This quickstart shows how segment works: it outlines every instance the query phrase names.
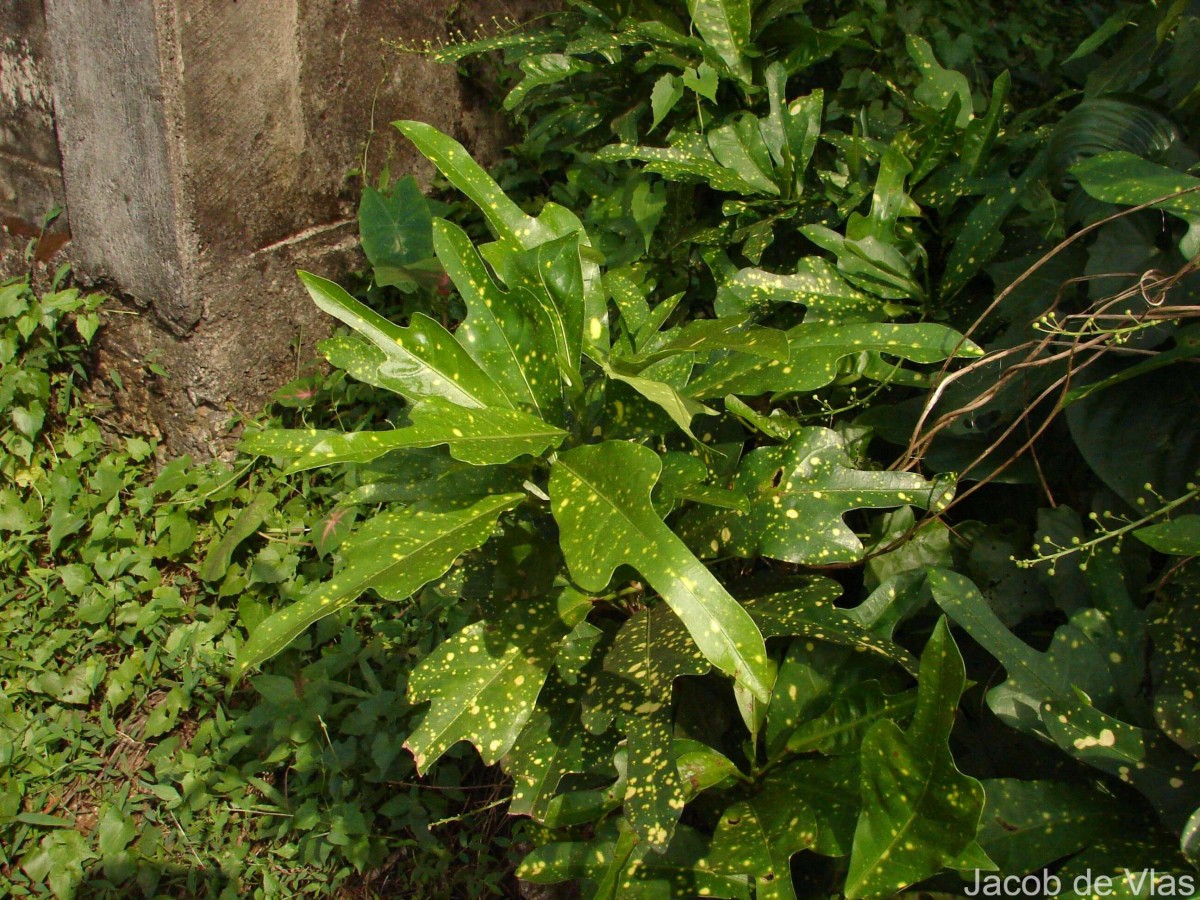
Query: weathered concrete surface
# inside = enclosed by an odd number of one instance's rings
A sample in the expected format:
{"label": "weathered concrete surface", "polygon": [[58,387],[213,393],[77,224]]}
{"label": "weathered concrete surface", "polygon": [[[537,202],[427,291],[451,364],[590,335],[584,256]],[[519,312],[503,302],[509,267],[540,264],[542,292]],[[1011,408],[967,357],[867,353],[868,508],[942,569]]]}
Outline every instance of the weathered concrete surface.
{"label": "weathered concrete surface", "polygon": [[36,223],[53,207],[63,203],[63,188],[54,123],[48,46],[41,0],[0,0],[0,215]]}
{"label": "weathered concrete surface", "polygon": [[[367,171],[430,175],[430,169],[387,123],[399,118],[423,119],[454,135],[483,158],[493,158],[504,141],[494,114],[458,78],[454,68],[387,48],[385,40],[414,45],[446,38],[455,26],[526,14],[547,0],[398,0],[44,0],[55,109],[77,273],[115,286],[137,301],[140,315],[112,317],[102,344],[104,364],[120,367],[130,391],[118,398],[155,422],[173,451],[208,456],[226,449],[229,410],[251,411],[292,374],[332,324],[307,300],[293,273],[306,267],[335,277],[357,265],[353,217],[362,181],[347,175],[366,161]],[[144,362],[151,357],[171,375],[165,382],[147,374]]]}

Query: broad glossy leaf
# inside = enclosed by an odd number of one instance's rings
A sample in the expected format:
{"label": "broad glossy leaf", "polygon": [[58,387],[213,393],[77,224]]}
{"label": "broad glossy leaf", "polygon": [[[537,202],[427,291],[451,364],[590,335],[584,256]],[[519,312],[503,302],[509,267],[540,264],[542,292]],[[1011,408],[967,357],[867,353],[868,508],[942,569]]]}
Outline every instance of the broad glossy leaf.
{"label": "broad glossy leaf", "polygon": [[434,502],[397,512],[384,512],[367,522],[341,546],[345,565],[328,581],[318,584],[301,599],[281,609],[258,625],[240,650],[231,677],[235,680],[283,650],[311,625],[351,604],[372,587],[388,599],[403,599],[449,570],[457,556],[486,542],[500,514],[524,500],[524,494],[502,494],[469,505]]}
{"label": "broad glossy leaf", "polygon": [[397,181],[387,194],[369,186],[365,188],[359,208],[359,227],[363,251],[374,268],[401,268],[433,256],[431,237],[432,218],[428,202],[417,185],[415,179],[410,176]]}
{"label": "broad glossy leaf", "polygon": [[1114,718],[1092,704],[1101,703],[1117,708],[1135,701],[1129,690],[1140,682],[1141,656],[1130,648],[1141,646],[1130,625],[1113,626],[1113,620],[1121,621],[1120,610],[1082,609],[1056,631],[1051,647],[1045,654],[1034,650],[1005,628],[968,578],[947,570],[930,568],[927,578],[937,603],[1006,669],[1009,680],[987,692],[988,705],[1000,718],[1016,729],[1041,736],[1068,754],[1128,781],[1153,803],[1165,821],[1179,829],[1190,812],[1188,798],[1200,789],[1200,779],[1191,771],[1192,759],[1157,733]]}
{"label": "broad glossy leaf", "polygon": [[822,640],[796,639],[790,643],[780,665],[767,716],[766,743],[768,756],[774,758],[783,750],[789,735],[803,722],[809,721],[828,709],[836,696],[861,681],[878,677],[888,667],[881,660],[856,652],[847,646],[831,644]]}
{"label": "broad glossy leaf", "polygon": [[1200,515],[1190,514],[1179,516],[1171,520],[1135,530],[1134,535],[1145,544],[1162,553],[1179,556],[1200,556]]}
{"label": "broad glossy leaf", "polygon": [[512,403],[499,385],[481,369],[449,332],[434,320],[421,314],[413,314],[409,327],[396,326],[355,299],[335,283],[306,272],[298,272],[299,276],[315,303],[324,311],[336,317],[364,336],[385,353],[386,358],[380,369],[380,376],[407,398],[414,401],[430,397],[441,397],[463,407],[511,407]]}
{"label": "broad glossy leaf", "polygon": [[740,315],[709,319],[694,319],[681,327],[660,335],[658,340],[650,340],[638,354],[623,358],[621,362],[633,365],[646,364],[680,353],[729,350],[767,359],[786,360],[789,352],[786,332],[779,329],[748,325],[745,316]]}
{"label": "broad glossy leaf", "polygon": [[909,652],[888,638],[879,637],[871,632],[846,610],[836,606],[832,601],[840,594],[840,586],[830,579],[816,578],[803,588],[782,591],[747,601],[747,608],[766,637],[792,635],[834,643],[879,656],[915,674],[916,661]]}
{"label": "broad glossy leaf", "polygon": [[723,754],[701,742],[695,740],[676,738],[673,742],[673,750],[678,770],[686,792],[690,797],[709,789],[723,784],[738,776],[737,767]]}
{"label": "broad glossy leaf", "polygon": [[947,745],[965,680],[965,668],[945,619],[940,620],[922,655],[916,709],[911,727],[906,732],[887,719],[876,724],[864,739],[861,759],[863,806],[856,829],[845,891],[848,899],[893,893],[934,874],[969,851],[974,844],[984,803],[984,790],[980,783],[958,771]]}
{"label": "broad glossy leaf", "polygon": [[[579,228],[577,219],[574,228],[562,229],[553,227],[549,222],[557,212],[545,220],[529,216],[501,190],[495,182],[458,142],[425,123],[413,121],[397,121],[392,124],[414,143],[423,155],[432,162],[445,177],[480,209],[498,236],[526,249],[531,248]],[[560,213],[567,212],[557,207]]]}
{"label": "broad glossy leaf", "polygon": [[716,555],[729,553],[749,558],[760,555],[795,563],[823,563],[854,561],[862,556],[863,544],[842,518],[850,510],[945,502],[942,488],[914,473],[857,470],[848,457],[840,434],[821,427],[804,427],[785,444],[754,450],[742,460],[732,486],[750,500],[746,514],[692,514],[681,523],[681,533],[690,544]]}
{"label": "broad glossy leaf", "polygon": [[[615,896],[632,900],[661,900],[706,897],[750,900],[750,886],[745,876],[727,875],[707,870],[702,864],[709,845],[699,832],[686,826],[680,826],[666,854],[644,853],[628,855],[622,876],[615,884]],[[616,849],[617,836],[613,827],[605,824],[591,841],[542,845],[528,854],[517,869],[517,878],[535,883],[554,883],[575,879],[598,879],[611,863]]]}
{"label": "broad glossy leaf", "polygon": [[829,262],[820,257],[807,257],[800,260],[795,274],[789,275],[771,273],[760,269],[744,269],[720,286],[716,303],[718,312],[723,315],[745,312],[767,312],[777,303],[796,303],[806,306],[806,322],[810,324],[833,323],[843,324],[878,321],[886,317],[880,300],[858,290],[848,283]]}
{"label": "broad glossy leaf", "polygon": [[1154,688],[1154,713],[1156,722],[1166,735],[1192,754],[1200,756],[1200,635],[1200,580],[1194,575],[1184,575],[1152,609],[1154,613],[1149,629],[1153,644],[1151,671]]}
{"label": "broad glossy leaf", "polygon": [[588,279],[599,276],[595,263],[584,259],[580,234],[572,234],[549,240],[532,248],[520,249],[508,242],[498,242],[482,246],[481,251],[498,275],[512,291],[526,290],[545,308],[545,317],[552,327],[559,354],[573,367],[578,367],[581,350],[585,344],[604,344],[607,331],[606,310],[593,311],[588,306],[595,300],[604,301],[600,283],[589,287]]}
{"label": "broad glossy leaf", "polygon": [[857,755],[821,758],[806,757],[793,760],[771,770],[762,781],[762,795],[777,798],[782,805],[810,810],[816,821],[816,839],[810,848],[814,852],[825,856],[840,857],[850,854],[861,803],[861,782],[860,761]]}
{"label": "broad glossy leaf", "polygon": [[573,579],[586,590],[598,592],[606,589],[618,565],[627,564],[637,569],[680,617],[705,656],[718,668],[735,678],[765,702],[769,697],[770,685],[764,641],[752,619],[655,513],[650,496],[661,469],[661,460],[651,449],[630,443],[608,441],[600,444],[577,448],[560,455],[551,470],[550,491],[553,511],[560,528],[560,539]]}
{"label": "broad glossy leaf", "polygon": [[318,349],[331,365],[346,372],[354,379],[397,394],[403,394],[406,386],[404,380],[388,376],[384,371],[388,356],[380,347],[357,336],[347,335],[336,335],[318,344]]}
{"label": "broad glossy leaf", "polygon": [[764,792],[751,800],[737,802],[723,812],[716,826],[706,864],[713,870],[730,874],[748,874],[755,879],[757,900],[772,898],[796,898],[791,875],[790,859],[794,854],[811,848],[816,843],[818,827],[816,816],[806,805],[780,794]]}
{"label": "broad glossy leaf", "polygon": [[830,756],[857,754],[868,731],[877,722],[886,719],[901,725],[908,720],[916,704],[917,696],[912,690],[894,694],[886,693],[878,681],[868,680],[846,688],[835,697],[830,707],[816,717],[801,723],[787,740],[786,747],[789,752],[802,753],[817,752]]}
{"label": "broad glossy leaf", "polygon": [[712,47],[736,77],[748,84],[752,73],[743,55],[750,42],[751,18],[751,0],[688,0],[688,11],[695,27],[708,45]]}
{"label": "broad glossy leaf", "polygon": [[1075,165],[1070,170],[1087,193],[1100,200],[1124,206],[1141,205],[1180,191],[1190,191],[1154,204],[1159,208],[1179,217],[1189,224],[1189,229],[1180,245],[1181,252],[1189,259],[1200,252],[1200,179],[1148,161],[1126,151],[1115,151],[1097,155]]}
{"label": "broad glossy leaf", "polygon": [[1036,871],[1083,848],[1099,834],[1111,812],[1111,801],[1082,785],[1045,781],[1026,781],[1004,778],[983,781],[986,799],[978,841],[1003,875],[1022,875]]}
{"label": "broad glossy leaf", "polygon": [[672,694],[675,678],[686,675],[701,675],[709,670],[710,664],[699,651],[677,616],[663,603],[636,613],[623,624],[603,662],[603,669],[589,687],[585,701],[584,724],[592,731],[603,732],[614,718],[626,736],[628,780],[624,803],[625,817],[640,837],[660,852],[666,848],[688,794],[677,767],[672,746]]}
{"label": "broad glossy leaf", "polygon": [[707,147],[648,147],[627,143],[608,145],[596,153],[596,160],[608,162],[635,160],[642,162],[646,170],[660,174],[669,180],[683,180],[696,179],[708,182],[715,190],[750,195],[762,193],[758,188],[718,162]]}
{"label": "broad glossy leaf", "polygon": [[913,94],[917,101],[938,110],[946,108],[952,98],[957,97],[960,103],[957,124],[959,128],[966,128],[973,115],[973,99],[968,78],[960,72],[944,69],[938,61],[931,46],[921,37],[909,35],[907,39],[908,52],[922,74],[922,81]]}
{"label": "broad glossy leaf", "polygon": [[422,400],[412,409],[410,425],[388,431],[336,432],[322,437],[293,462],[287,471],[292,473],[332,464],[350,462],[369,462],[393,451],[411,448],[427,448],[445,444],[454,458],[472,465],[482,466],[504,464],[524,455],[539,456],[562,442],[568,433],[517,409],[467,409],[437,398]]}
{"label": "broad glossy leaf", "polygon": [[822,225],[807,225],[800,229],[804,236],[818,246],[834,254],[838,260],[838,270],[842,276],[858,287],[884,299],[893,300],[911,299],[923,300],[925,292],[910,262],[898,248],[870,234],[853,239],[844,236]]}
{"label": "broad glossy leaf", "polygon": [[732,394],[751,396],[772,392],[809,392],[829,384],[837,378],[841,361],[847,357],[868,351],[878,351],[894,357],[920,363],[940,362],[952,355],[965,358],[979,357],[983,351],[953,330],[934,323],[900,324],[800,325],[788,330],[789,356],[786,362],[768,361],[734,352],[709,366],[693,379],[686,390],[689,395],[702,400]]}
{"label": "broad glossy leaf", "polygon": [[524,76],[505,98],[503,104],[504,109],[511,110],[518,106],[530,93],[538,88],[563,81],[583,72],[594,71],[594,65],[573,55],[558,53],[547,53],[542,55],[527,57],[520,61],[519,66]]}
{"label": "broad glossy leaf", "polygon": [[433,223],[433,244],[441,261],[467,306],[467,315],[456,332],[456,337],[468,353],[492,378],[515,404],[549,421],[560,421],[562,409],[562,392],[555,355],[567,351],[564,326],[555,306],[539,301],[534,294],[523,289],[504,291],[494,281],[466,234],[455,225],[440,219]]}
{"label": "broad glossy leaf", "polygon": [[609,378],[628,385],[644,398],[662,409],[681,430],[690,437],[696,439],[690,427],[692,419],[697,415],[717,415],[716,411],[690,397],[686,396],[669,383],[645,377],[625,374],[606,365],[605,372]]}
{"label": "broad glossy leaf", "polygon": [[360,469],[358,475],[363,483],[347,493],[343,502],[362,504],[391,503],[412,503],[423,500],[442,498],[472,498],[505,493],[517,493],[523,490],[524,475],[520,467],[477,467],[452,459],[446,451],[428,450],[411,450],[370,464]]}
{"label": "broad glossy leaf", "polygon": [[418,664],[408,679],[408,697],[414,704],[431,700],[431,705],[403,745],[413,753],[418,772],[423,772],[458,740],[471,742],[489,766],[509,752],[534,711],[534,705],[553,664],[559,642],[590,611],[591,599],[568,587],[556,596],[537,597],[529,600],[513,599],[492,618],[470,624],[438,646]]}
{"label": "broad glossy leaf", "polygon": [[[757,120],[748,117],[717,127],[708,132],[706,136],[710,151],[718,164],[735,173],[756,191],[765,195],[777,196],[782,192],[775,179],[775,175],[768,149],[757,127]],[[748,121],[753,123],[752,128],[743,128],[738,125]]]}

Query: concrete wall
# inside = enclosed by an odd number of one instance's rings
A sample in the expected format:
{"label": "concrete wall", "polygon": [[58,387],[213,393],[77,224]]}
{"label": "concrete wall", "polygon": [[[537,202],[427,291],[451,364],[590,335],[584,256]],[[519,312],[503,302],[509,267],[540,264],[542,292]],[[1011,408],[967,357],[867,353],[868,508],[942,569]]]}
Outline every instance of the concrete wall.
{"label": "concrete wall", "polygon": [[[429,175],[431,170],[387,123],[398,118],[421,119],[453,134],[481,156],[494,159],[504,139],[490,105],[459,80],[454,69],[385,47],[384,40],[413,44],[445,38],[453,28],[531,12],[538,0],[72,0],[43,0],[21,0],[0,0],[0,23],[18,37],[4,44],[0,160],[0,210],[34,217],[55,191],[59,152],[78,274],[113,284],[139,303],[140,315],[115,317],[103,344],[107,363],[121,368],[131,414],[155,421],[173,449],[205,456],[222,450],[228,409],[253,410],[306,359],[330,325],[301,292],[293,271],[300,266],[336,276],[356,266],[355,211],[361,181],[347,174],[362,164],[369,137],[368,170]],[[17,185],[20,169],[11,159],[29,160],[40,187]],[[165,381],[149,376],[143,363],[151,355],[171,374]],[[51,97],[58,142],[50,139]]]}
{"label": "concrete wall", "polygon": [[63,204],[63,188],[58,147],[55,133],[48,43],[41,0],[0,0],[0,213],[37,223],[53,206]]}

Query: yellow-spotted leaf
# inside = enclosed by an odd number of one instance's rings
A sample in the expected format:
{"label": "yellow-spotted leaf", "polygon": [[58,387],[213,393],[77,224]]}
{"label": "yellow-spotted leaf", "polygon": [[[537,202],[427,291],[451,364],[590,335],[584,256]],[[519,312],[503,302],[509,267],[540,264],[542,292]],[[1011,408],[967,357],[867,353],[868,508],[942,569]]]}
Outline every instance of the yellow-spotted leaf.
{"label": "yellow-spotted leaf", "polygon": [[688,0],[688,11],[695,27],[703,39],[719,56],[733,74],[748,85],[752,74],[744,54],[750,42],[751,22],[751,0]]}
{"label": "yellow-spotted leaf", "polygon": [[[552,447],[557,447],[566,436],[566,432],[520,410],[503,408],[465,409],[443,400],[434,398],[422,401],[411,411],[411,425],[389,431],[338,432],[324,434],[290,465],[290,473],[338,463],[371,461],[397,450],[448,445],[451,456],[463,462],[479,466],[504,464],[524,455],[539,456]],[[269,431],[249,444],[254,447],[262,445]],[[303,436],[311,432],[299,432],[297,444]]]}
{"label": "yellow-spotted leaf", "polygon": [[710,851],[704,862],[705,866],[719,872],[731,874],[747,874],[755,879],[757,900],[793,900],[797,897],[791,875],[790,859],[794,854],[812,848],[817,839],[818,824],[814,813],[804,804],[777,793],[764,792],[751,800],[734,803],[722,813],[715,830]]}
{"label": "yellow-spotted leaf", "polygon": [[916,473],[858,470],[849,459],[841,435],[822,427],[803,427],[786,444],[756,449],[743,459],[732,486],[749,499],[746,513],[698,510],[683,519],[679,531],[689,544],[706,554],[731,554],[748,558],[760,555],[793,563],[816,564],[853,561],[862,557],[864,548],[856,533],[841,519],[850,510],[914,505],[924,508],[944,502],[946,494],[940,483],[927,481]]}
{"label": "yellow-spotted leaf", "polygon": [[611,441],[574,449],[559,456],[551,471],[550,492],[553,512],[560,528],[560,541],[572,576],[584,590],[603,591],[619,565],[627,564],[637,569],[683,621],[699,649],[711,663],[737,680],[765,703],[770,697],[770,677],[764,641],[751,617],[656,514],[650,497],[661,470],[661,460],[653,450],[633,443]]}
{"label": "yellow-spotted leaf", "polygon": [[743,311],[762,313],[781,303],[801,304],[806,308],[805,321],[809,324],[844,324],[879,321],[887,317],[885,306],[880,299],[860,291],[844,279],[832,264],[823,258],[814,256],[801,259],[794,274],[777,274],[754,268],[742,269],[720,286],[715,306],[719,314],[728,315]]}
{"label": "yellow-spotted leaf", "polygon": [[974,358],[982,355],[981,349],[952,329],[933,323],[905,324],[799,325],[787,331],[789,354],[785,361],[767,360],[748,354],[735,352],[715,362],[692,379],[686,390],[689,396],[702,400],[733,394],[748,396],[777,392],[809,392],[830,384],[838,375],[840,362],[847,357],[869,351],[919,363],[940,362],[952,356]]}
{"label": "yellow-spotted leaf", "polygon": [[922,653],[916,709],[911,727],[905,732],[892,720],[879,721],[866,735],[861,753],[863,803],[856,829],[845,887],[846,898],[890,896],[932,875],[966,855],[981,862],[987,857],[975,842],[984,803],[983,785],[957,770],[948,743],[961,693],[965,686],[965,666],[943,617]]}
{"label": "yellow-spotted leaf", "polygon": [[554,306],[540,302],[533,293],[520,289],[506,291],[496,284],[465,232],[451,223],[438,219],[433,224],[433,245],[442,264],[461,295],[467,308],[467,315],[455,334],[469,355],[501,386],[516,405],[548,421],[560,421],[562,412],[562,390],[555,357],[565,343],[562,320]]}
{"label": "yellow-spotted leaf", "polygon": [[307,272],[300,272],[299,276],[317,306],[340,320],[368,339],[386,355],[379,368],[379,376],[409,400],[415,401],[431,397],[440,397],[463,407],[513,407],[503,390],[467,353],[449,332],[434,320],[421,314],[414,314],[408,327],[398,327],[357,300],[337,284]]}
{"label": "yellow-spotted leaf", "polygon": [[392,124],[418,147],[421,153],[460,191],[476,204],[499,236],[523,247],[532,247],[566,233],[552,227],[544,221],[528,215],[502,191],[500,187],[457,141],[425,123],[414,121],[397,121]]}
{"label": "yellow-spotted leaf", "polygon": [[624,816],[643,840],[660,852],[665,851],[689,794],[678,770],[673,746],[672,693],[676,677],[705,674],[711,666],[699,651],[677,616],[663,603],[635,614],[623,624],[585,696],[584,724],[592,731],[603,733],[614,719],[626,737],[627,783],[624,801]]}
{"label": "yellow-spotted leaf", "polygon": [[341,545],[345,565],[329,580],[318,584],[301,599],[273,614],[257,626],[240,650],[231,676],[235,680],[280,652],[311,625],[355,602],[366,590],[374,588],[388,599],[403,599],[448,571],[461,553],[478,547],[488,539],[500,514],[526,499],[524,494],[512,493],[489,497],[469,505],[445,502],[420,504],[398,512],[384,512],[369,521]]}
{"label": "yellow-spotted leaf", "polygon": [[445,641],[421,661],[409,677],[408,694],[411,703],[430,701],[430,707],[403,745],[413,753],[418,772],[425,772],[450,746],[463,739],[471,742],[489,766],[509,752],[534,712],[534,705],[553,664],[559,642],[589,612],[591,599],[568,587],[558,595],[512,601],[494,616],[469,625]]}
{"label": "yellow-spotted leaf", "polygon": [[576,690],[551,675],[538,698],[538,707],[501,763],[505,771],[514,781],[508,811],[510,815],[524,815],[546,824],[550,823],[560,782],[568,774],[606,772],[611,775],[616,736],[611,733],[596,735],[583,728],[579,719],[580,705]]}

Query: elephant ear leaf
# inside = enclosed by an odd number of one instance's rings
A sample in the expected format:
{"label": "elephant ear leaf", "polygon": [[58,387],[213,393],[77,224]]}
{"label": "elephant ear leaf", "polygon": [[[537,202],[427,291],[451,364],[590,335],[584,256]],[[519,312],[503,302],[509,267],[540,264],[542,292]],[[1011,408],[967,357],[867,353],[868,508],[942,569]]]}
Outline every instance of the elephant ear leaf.
{"label": "elephant ear leaf", "polygon": [[917,703],[911,727],[905,732],[891,720],[881,720],[866,734],[861,751],[863,806],[855,832],[845,893],[851,899],[879,895],[891,895],[938,872],[944,866],[996,868],[976,842],[984,801],[983,785],[956,769],[948,742],[965,679],[965,666],[943,617],[938,624],[921,657]]}
{"label": "elephant ear leaf", "polygon": [[560,455],[553,465],[549,487],[553,512],[560,529],[560,541],[571,574],[584,591],[604,591],[618,566],[626,563],[638,570],[679,616],[704,656],[764,702],[769,699],[772,680],[762,635],[747,612],[657,515],[650,497],[663,465],[658,455],[649,448],[628,442],[611,441],[573,449]]}

